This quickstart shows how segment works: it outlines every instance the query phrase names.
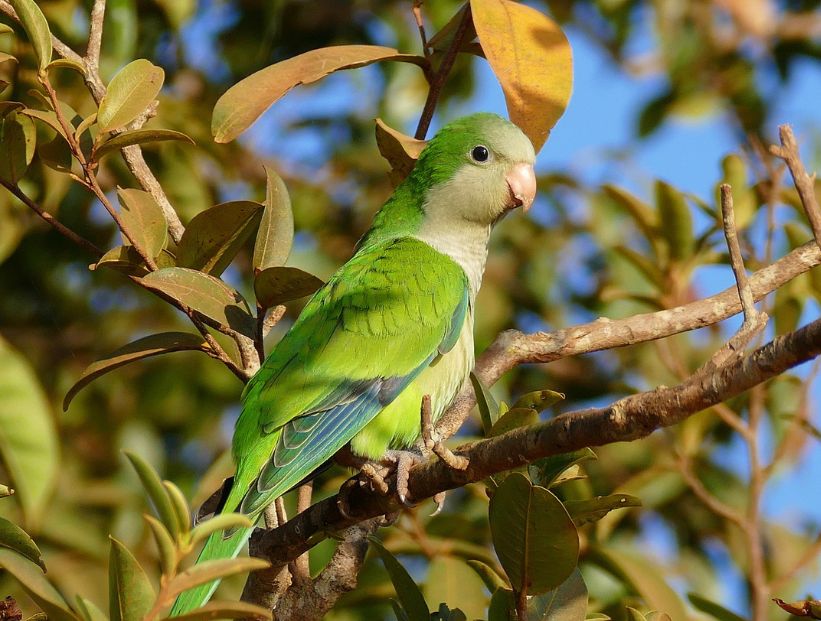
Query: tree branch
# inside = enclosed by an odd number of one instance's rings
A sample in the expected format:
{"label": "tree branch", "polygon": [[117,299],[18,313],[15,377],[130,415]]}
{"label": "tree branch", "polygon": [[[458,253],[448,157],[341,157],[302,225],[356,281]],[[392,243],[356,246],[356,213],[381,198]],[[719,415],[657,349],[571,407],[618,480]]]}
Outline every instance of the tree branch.
{"label": "tree branch", "polygon": [[[455,452],[469,459],[469,467],[463,471],[455,470],[440,461],[427,462],[412,469],[409,484],[410,497],[418,502],[441,492],[481,480],[495,473],[522,466],[537,459],[583,448],[639,439],[660,428],[672,426],[697,412],[733,397],[797,365],[821,354],[821,320],[817,320],[797,331],[778,337],[766,345],[744,355],[740,354],[718,369],[702,369],[680,384],[626,397],[607,407],[573,411],[537,425],[517,429],[497,437],[479,441],[460,448]],[[338,509],[336,496],[323,500],[276,529],[256,532],[252,538],[254,552],[271,561],[275,567],[286,564],[323,539],[327,533],[341,531],[361,521],[400,510],[401,505],[395,493],[382,495],[357,485],[348,493],[349,504],[355,515],[346,518]]]}
{"label": "tree branch", "polygon": [[85,60],[87,68],[98,72],[101,47],[103,26],[105,13],[106,0],[95,0],[90,15],[90,28],[87,48]]}
{"label": "tree branch", "polygon": [[806,171],[800,158],[798,146],[791,128],[788,124],[779,126],[780,147],[774,145],[770,147],[770,152],[785,161],[792,175],[795,187],[808,218],[817,243],[821,246],[821,210],[815,197],[814,179],[815,175],[809,175]]}

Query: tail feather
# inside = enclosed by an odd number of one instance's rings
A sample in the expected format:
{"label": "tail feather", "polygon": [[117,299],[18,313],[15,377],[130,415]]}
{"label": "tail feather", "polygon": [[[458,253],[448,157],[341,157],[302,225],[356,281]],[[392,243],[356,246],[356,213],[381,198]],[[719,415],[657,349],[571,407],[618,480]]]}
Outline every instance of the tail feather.
{"label": "tail feather", "polygon": [[[210,535],[197,559],[196,564],[208,560],[233,558],[237,556],[252,533],[254,528],[240,528],[226,538],[224,532],[218,531]],[[219,584],[220,580],[215,580],[184,592],[178,596],[170,613],[172,617],[187,613],[201,607],[207,603]]]}

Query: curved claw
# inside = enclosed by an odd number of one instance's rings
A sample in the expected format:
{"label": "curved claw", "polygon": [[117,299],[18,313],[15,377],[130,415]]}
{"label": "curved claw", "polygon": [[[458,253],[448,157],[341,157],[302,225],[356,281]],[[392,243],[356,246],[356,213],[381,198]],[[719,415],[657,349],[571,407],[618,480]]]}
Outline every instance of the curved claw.
{"label": "curved claw", "polygon": [[434,517],[438,515],[443,509],[446,497],[446,492],[443,491],[433,496],[433,500],[436,505],[436,509],[429,517]]}

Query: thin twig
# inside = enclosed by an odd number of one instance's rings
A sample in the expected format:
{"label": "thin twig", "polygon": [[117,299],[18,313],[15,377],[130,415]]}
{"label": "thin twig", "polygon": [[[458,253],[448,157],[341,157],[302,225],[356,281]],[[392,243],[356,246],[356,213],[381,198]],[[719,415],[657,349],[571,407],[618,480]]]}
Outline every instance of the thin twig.
{"label": "thin twig", "polygon": [[472,19],[470,5],[466,3],[462,17],[450,46],[444,56],[438,70],[434,75],[432,79],[425,104],[414,137],[419,140],[424,140],[431,122],[440,94],[461,47],[465,34]]}
{"label": "thin twig", "polygon": [[676,461],[677,466],[682,478],[689,488],[702,503],[715,514],[731,522],[743,530],[746,530],[746,524],[742,515],[734,509],[717,498],[706,488],[696,474],[693,471],[689,459],[683,455],[679,455]]}
{"label": "thin twig", "polygon": [[99,65],[106,0],[95,0],[90,15],[90,28],[87,49],[85,59],[87,69],[92,69],[99,72]]}
{"label": "thin twig", "polygon": [[424,21],[421,9],[424,0],[414,0],[412,7],[412,11],[420,36],[423,53],[427,59],[430,55],[430,50],[428,46],[428,43],[424,25]]}
{"label": "thin twig", "polygon": [[764,397],[761,386],[754,386],[751,392],[748,409],[750,436],[747,440],[747,447],[750,476],[749,491],[744,533],[748,560],[752,608],[752,621],[766,621],[768,614],[769,588],[766,574],[767,570],[764,555],[764,544],[762,532],[761,499],[764,491],[765,477],[761,462],[760,451],[761,423],[764,416]]}
{"label": "thin twig", "polygon": [[65,237],[97,257],[103,256],[104,251],[88,240],[84,238],[65,226],[49,213],[44,210],[34,201],[30,198],[17,186],[0,179],[0,183],[5,188],[56,230]]}
{"label": "thin twig", "polygon": [[821,246],[821,212],[815,195],[814,180],[815,175],[808,175],[800,158],[798,146],[790,126],[786,124],[779,126],[779,135],[782,147],[771,145],[770,152],[784,160],[791,172],[796,189],[811,226],[816,242]]}

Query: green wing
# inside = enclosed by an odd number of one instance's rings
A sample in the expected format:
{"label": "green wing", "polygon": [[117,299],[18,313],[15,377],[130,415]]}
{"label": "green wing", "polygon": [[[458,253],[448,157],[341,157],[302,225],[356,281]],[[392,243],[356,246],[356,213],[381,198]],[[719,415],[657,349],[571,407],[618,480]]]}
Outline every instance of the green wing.
{"label": "green wing", "polygon": [[241,510],[255,516],[272,500],[302,480],[344,446],[389,403],[439,354],[453,347],[464,323],[468,302],[468,285],[463,271],[454,261],[415,238],[398,238],[362,248],[311,300],[297,321],[249,384],[234,438],[234,454],[239,468],[227,510],[241,505]]}

